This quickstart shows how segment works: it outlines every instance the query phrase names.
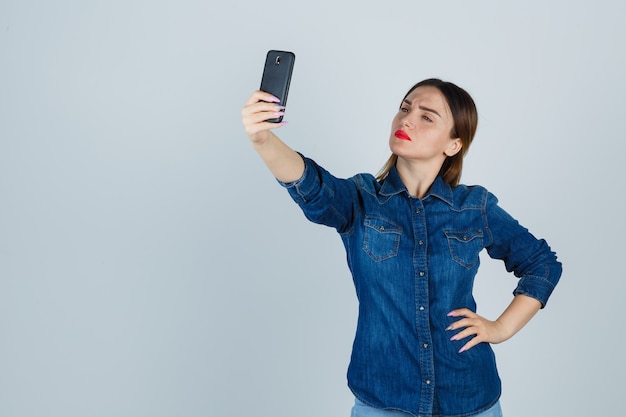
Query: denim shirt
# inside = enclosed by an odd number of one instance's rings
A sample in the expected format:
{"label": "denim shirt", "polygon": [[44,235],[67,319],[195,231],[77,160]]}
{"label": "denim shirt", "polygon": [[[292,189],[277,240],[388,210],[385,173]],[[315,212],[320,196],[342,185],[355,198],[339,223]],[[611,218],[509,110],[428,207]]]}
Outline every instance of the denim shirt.
{"label": "denim shirt", "polygon": [[483,187],[462,185],[452,188],[439,176],[422,199],[409,195],[394,167],[380,184],[371,174],[360,174],[348,179],[337,179],[310,159],[305,158],[305,169],[302,177],[293,183],[282,183],[310,221],[335,228],[343,240],[359,303],[358,323],[348,373],[348,385],[357,398],[370,406],[399,410],[421,416],[467,416],[481,412],[493,405],[500,398],[501,386],[492,349],[488,343],[481,343],[464,353],[457,353],[469,339],[449,341],[453,334],[445,329],[457,319],[446,316],[453,309],[468,308],[476,312],[476,304],[472,294],[473,282],[479,266],[479,253],[485,248],[490,257],[502,260],[507,270],[519,278],[514,294],[522,294],[538,299],[544,307],[561,274],[561,266],[545,240],[539,240],[496,204],[498,199]]}

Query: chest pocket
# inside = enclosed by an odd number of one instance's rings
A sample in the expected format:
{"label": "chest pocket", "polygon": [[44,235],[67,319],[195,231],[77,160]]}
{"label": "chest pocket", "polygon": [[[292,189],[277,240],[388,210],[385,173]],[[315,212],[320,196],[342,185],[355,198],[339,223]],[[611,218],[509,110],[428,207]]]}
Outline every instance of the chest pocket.
{"label": "chest pocket", "polygon": [[456,262],[465,268],[469,269],[476,265],[479,259],[479,253],[483,248],[483,231],[479,229],[478,230],[458,231],[444,231],[447,238],[451,258]]}
{"label": "chest pocket", "polygon": [[400,239],[402,232],[402,228],[387,220],[381,218],[367,217],[364,221],[365,230],[364,231],[363,249],[374,261],[379,262],[397,256],[399,248]]}

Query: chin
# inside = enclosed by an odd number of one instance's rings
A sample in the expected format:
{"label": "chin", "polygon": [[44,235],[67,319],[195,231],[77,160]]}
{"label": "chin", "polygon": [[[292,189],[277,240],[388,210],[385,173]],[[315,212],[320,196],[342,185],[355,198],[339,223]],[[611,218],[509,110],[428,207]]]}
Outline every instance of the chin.
{"label": "chin", "polygon": [[406,146],[407,142],[396,138],[392,136],[390,139],[389,143],[389,147],[392,153],[393,153],[400,156],[401,155],[406,153]]}

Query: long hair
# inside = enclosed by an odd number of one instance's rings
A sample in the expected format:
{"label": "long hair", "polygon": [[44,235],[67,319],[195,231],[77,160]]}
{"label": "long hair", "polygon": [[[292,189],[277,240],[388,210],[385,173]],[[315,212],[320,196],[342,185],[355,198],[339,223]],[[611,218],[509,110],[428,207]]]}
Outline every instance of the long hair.
{"label": "long hair", "polygon": [[[454,155],[446,158],[440,169],[439,174],[450,186],[454,187],[459,184],[461,176],[463,164],[463,159],[469,148],[472,142],[477,128],[478,120],[478,115],[475,103],[471,97],[465,90],[450,82],[443,81],[435,78],[431,78],[422,81],[414,85],[406,94],[403,100],[413,91],[418,87],[427,86],[437,88],[443,95],[450,109],[453,120],[453,126],[449,136],[452,138],[461,138],[462,147],[460,151]],[[376,176],[377,180],[381,181],[386,177],[391,169],[397,163],[397,155],[392,154]]]}

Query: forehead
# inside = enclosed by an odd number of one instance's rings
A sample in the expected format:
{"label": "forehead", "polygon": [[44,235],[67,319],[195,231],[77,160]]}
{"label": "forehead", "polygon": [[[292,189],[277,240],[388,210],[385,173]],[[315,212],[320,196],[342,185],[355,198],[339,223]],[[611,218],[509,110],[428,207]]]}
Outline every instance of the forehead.
{"label": "forehead", "polygon": [[442,92],[435,87],[429,86],[422,86],[415,89],[409,93],[405,99],[411,102],[414,107],[418,107],[423,106],[435,110],[443,117],[450,118],[451,114],[448,104]]}

